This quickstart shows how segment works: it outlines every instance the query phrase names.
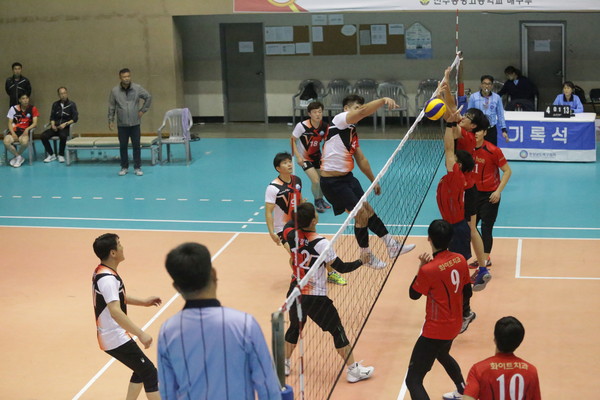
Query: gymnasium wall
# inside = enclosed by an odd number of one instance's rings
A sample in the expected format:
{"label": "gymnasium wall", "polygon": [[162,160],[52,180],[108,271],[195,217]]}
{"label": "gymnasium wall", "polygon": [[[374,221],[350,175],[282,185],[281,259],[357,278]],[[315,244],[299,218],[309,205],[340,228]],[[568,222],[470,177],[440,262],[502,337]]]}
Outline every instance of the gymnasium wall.
{"label": "gymnasium wall", "polygon": [[[5,7],[0,22],[0,29],[3,79],[10,75],[10,64],[17,60],[24,64],[24,75],[32,81],[34,103],[39,109],[45,122],[58,86],[65,85],[80,109],[81,121],[76,129],[80,132],[108,132],[106,121],[108,92],[118,81],[118,70],[125,66],[132,69],[133,80],[147,88],[154,95],[154,104],[143,120],[143,132],[155,131],[167,109],[187,105],[195,116],[223,116],[219,34],[219,22],[261,22],[266,25],[310,25],[310,14],[254,14],[232,15],[232,1],[214,0],[179,0],[145,1],[141,0],[89,2],[41,2],[33,0],[23,0],[14,7]],[[455,13],[349,13],[344,15],[346,23],[403,23],[407,29],[413,22],[420,22],[433,33],[433,60],[407,60],[404,55],[297,57],[266,57],[266,67],[268,115],[273,116],[289,116],[291,97],[301,79],[316,77],[326,81],[339,77],[351,79],[366,78],[382,79],[395,78],[402,80],[413,97],[419,79],[438,76],[453,57]],[[528,13],[504,14],[463,13],[460,18],[460,46],[466,53],[465,75],[466,87],[477,88],[480,74],[488,72],[501,78],[503,69],[507,64],[519,64],[519,20],[540,20],[567,21],[567,77],[585,88],[600,87],[597,71],[600,49],[594,45],[600,35],[587,27],[597,24],[598,13]],[[6,109],[9,100],[5,97],[0,103]]]}

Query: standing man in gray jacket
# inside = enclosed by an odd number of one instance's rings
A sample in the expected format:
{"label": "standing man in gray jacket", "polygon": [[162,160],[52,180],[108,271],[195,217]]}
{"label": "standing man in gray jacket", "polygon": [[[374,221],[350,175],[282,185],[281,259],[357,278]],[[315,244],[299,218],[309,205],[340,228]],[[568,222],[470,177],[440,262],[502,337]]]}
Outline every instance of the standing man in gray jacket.
{"label": "standing man in gray jacket", "polygon": [[[140,128],[141,118],[146,111],[150,108],[152,98],[149,92],[139,85],[131,82],[131,72],[127,67],[119,71],[120,84],[114,87],[111,91],[109,98],[108,121],[110,131],[114,130],[115,111],[116,112],[118,135],[120,146],[121,169],[118,174],[122,176],[127,174],[129,165],[128,154],[128,145],[130,138],[132,143],[135,175],[139,176],[143,175],[141,168],[141,151],[140,142],[141,132]],[[140,99],[144,101],[140,108]]]}

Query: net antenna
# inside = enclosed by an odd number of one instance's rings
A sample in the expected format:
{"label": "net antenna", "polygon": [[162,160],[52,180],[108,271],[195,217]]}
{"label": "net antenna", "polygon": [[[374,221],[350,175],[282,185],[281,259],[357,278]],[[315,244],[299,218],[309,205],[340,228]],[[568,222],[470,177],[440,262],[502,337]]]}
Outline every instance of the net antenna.
{"label": "net antenna", "polygon": [[[349,214],[326,248],[278,310],[285,316],[296,301],[299,312],[302,307],[298,301],[301,291],[323,263],[327,254],[333,249],[343,262],[359,259],[359,248],[354,235],[354,219],[360,209],[367,203],[373,208],[395,240],[404,246],[443,158],[443,131],[441,122],[425,119],[421,109],[416,119],[355,207]],[[364,265],[352,272],[345,275],[348,281],[346,286],[327,285],[327,294],[338,311],[348,339],[353,350],[391,272],[396,264],[413,266],[415,258],[411,256],[390,258],[385,243],[372,234],[369,238],[369,246],[373,254],[388,265],[382,269],[373,269]],[[294,387],[298,399],[329,399],[340,376],[345,370],[345,363],[336,351],[330,334],[321,330],[313,321],[308,320],[302,328],[297,350],[292,356],[292,367],[286,383]],[[458,54],[450,66],[456,71],[461,62]],[[356,354],[354,359],[368,361],[369,354]],[[382,194],[376,197],[374,189],[377,184],[381,185]],[[456,88],[456,80],[448,84]],[[438,96],[437,89],[431,97]],[[285,320],[289,325],[289,317]]]}

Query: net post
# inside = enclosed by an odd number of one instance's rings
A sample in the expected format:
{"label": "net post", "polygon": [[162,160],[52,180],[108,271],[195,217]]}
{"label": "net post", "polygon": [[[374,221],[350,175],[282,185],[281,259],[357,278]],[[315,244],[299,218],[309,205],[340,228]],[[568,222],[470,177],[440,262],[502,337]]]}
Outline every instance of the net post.
{"label": "net post", "polygon": [[285,387],[285,365],[284,338],[284,317],[282,311],[277,311],[272,314],[271,318],[272,332],[272,348],[273,358],[277,375],[279,379],[281,388]]}

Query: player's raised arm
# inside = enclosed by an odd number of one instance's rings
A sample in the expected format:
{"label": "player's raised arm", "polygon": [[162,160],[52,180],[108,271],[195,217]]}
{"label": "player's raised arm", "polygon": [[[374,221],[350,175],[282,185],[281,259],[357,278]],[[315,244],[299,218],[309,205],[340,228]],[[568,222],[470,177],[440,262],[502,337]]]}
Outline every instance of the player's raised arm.
{"label": "player's raised arm", "polygon": [[398,106],[394,100],[388,97],[384,97],[379,99],[374,100],[366,104],[362,105],[355,104],[348,112],[346,116],[346,122],[349,124],[355,124],[364,118],[369,116],[373,114],[380,108],[385,105],[390,109],[398,108]]}

